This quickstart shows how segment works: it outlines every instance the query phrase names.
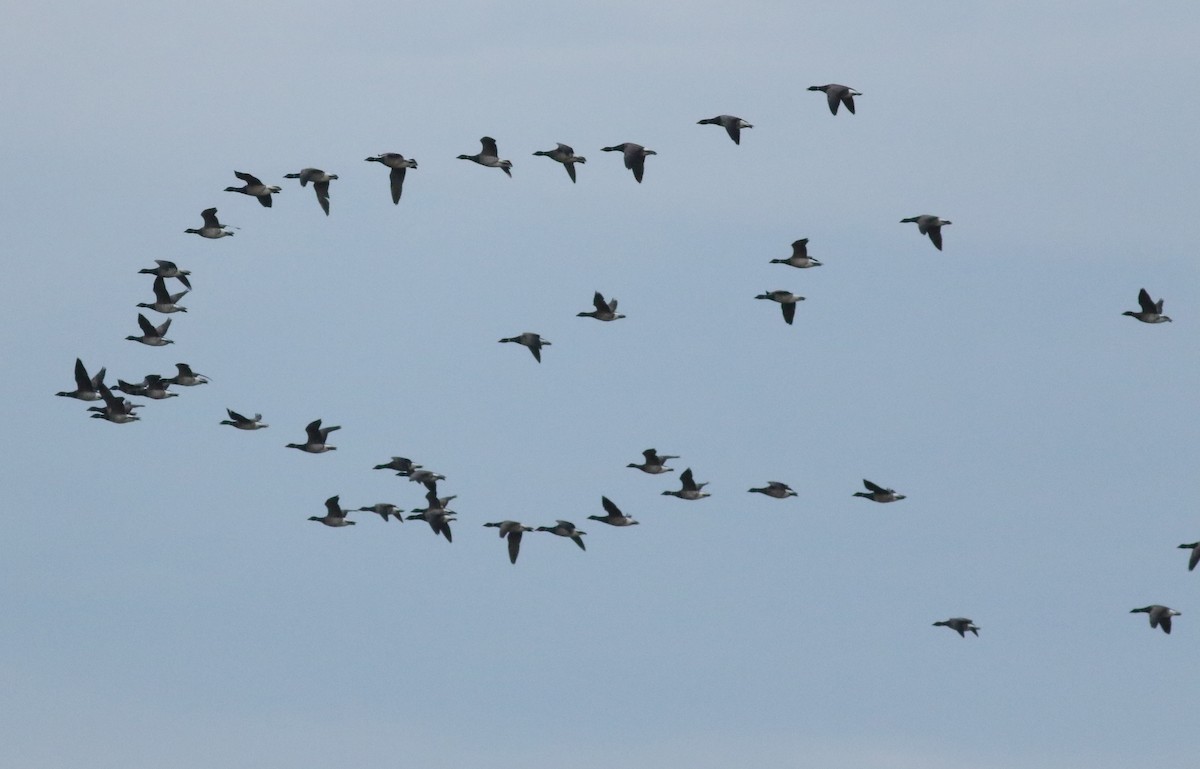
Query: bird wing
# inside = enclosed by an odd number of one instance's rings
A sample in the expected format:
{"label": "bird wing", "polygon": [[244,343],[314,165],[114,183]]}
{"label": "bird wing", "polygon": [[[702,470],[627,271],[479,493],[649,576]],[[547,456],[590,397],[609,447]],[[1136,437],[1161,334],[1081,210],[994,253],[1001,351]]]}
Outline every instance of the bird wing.
{"label": "bird wing", "polygon": [[604,313],[610,312],[611,310],[608,303],[604,299],[603,295],[598,291],[594,293],[593,303],[597,312]]}
{"label": "bird wing", "polygon": [[326,215],[329,215],[329,181],[319,181],[314,183],[314,189],[319,203]]}
{"label": "bird wing", "polygon": [[625,166],[633,172],[635,179],[638,183],[642,182],[645,161],[644,148],[639,145],[633,144],[625,144],[624,157]]}
{"label": "bird wing", "polygon": [[796,302],[785,302],[780,305],[785,323],[792,326],[796,310]]}
{"label": "bird wing", "polygon": [[340,508],[339,499],[340,495],[336,495],[327,499],[325,503],[329,516],[336,518],[346,518],[346,512]]}
{"label": "bird wing", "polygon": [[138,323],[145,336],[154,336],[157,334],[157,330],[153,325],[143,314],[139,313],[138,318]]}
{"label": "bird wing", "polygon": [[926,229],[929,237],[932,242],[939,251],[942,250],[942,242],[941,229],[939,225],[930,224]]}
{"label": "bird wing", "polygon": [[1193,547],[1189,560],[1189,571],[1194,570],[1199,563],[1200,565],[1200,545]]}
{"label": "bird wing", "polygon": [[251,185],[262,185],[261,180],[251,174],[244,172],[234,171],[235,176],[239,179]]}
{"label": "bird wing", "polygon": [[840,100],[853,115],[855,112],[855,108],[852,94],[850,90],[846,89],[840,96]]}
{"label": "bird wing", "polygon": [[247,422],[251,421],[244,416],[239,413],[227,408],[227,413],[231,420],[237,422]]}
{"label": "bird wing", "polygon": [[574,162],[564,162],[563,165],[567,172],[569,177],[573,183],[576,183],[576,172],[574,166]]}
{"label": "bird wing", "polygon": [[1138,299],[1139,304],[1143,312],[1148,313],[1153,313],[1157,312],[1157,308],[1156,304],[1151,298],[1146,289],[1142,288],[1139,292]]}
{"label": "bird wing", "polygon": [[154,279],[153,287],[153,291],[155,295],[156,303],[166,304],[171,303],[172,299],[165,286],[165,279],[159,276]]}
{"label": "bird wing", "polygon": [[394,204],[398,204],[401,198],[406,169],[404,166],[392,168],[389,176],[391,193]]}
{"label": "bird wing", "polygon": [[523,531],[519,528],[508,532],[508,551],[511,564],[516,563],[519,552]]}
{"label": "bird wing", "polygon": [[876,493],[887,493],[887,490],[880,486],[868,480],[863,479],[863,483],[866,488],[870,491]]}
{"label": "bird wing", "polygon": [[723,124],[730,138],[738,145],[740,145],[740,122],[738,119],[734,118],[735,119],[723,121]]}
{"label": "bird wing", "polygon": [[74,370],[74,376],[77,386],[77,390],[82,392],[94,390],[93,382],[88,376],[86,369],[80,358],[77,357]]}
{"label": "bird wing", "polygon": [[496,140],[491,137],[486,136],[481,138],[481,156],[487,157],[488,156],[493,157],[498,159],[498,150]]}
{"label": "bird wing", "polygon": [[792,246],[793,250],[792,256],[803,258],[807,257],[807,246],[808,238],[804,238],[793,242]]}
{"label": "bird wing", "polygon": [[837,115],[839,106],[841,102],[837,89],[827,88],[826,92],[828,105],[832,114]]}
{"label": "bird wing", "polygon": [[613,517],[624,517],[620,509],[610,500],[606,497],[602,497],[602,505],[607,514]]}
{"label": "bird wing", "polygon": [[698,487],[694,480],[693,474],[690,468],[688,468],[681,474],[680,478],[683,489],[687,491],[697,491]]}

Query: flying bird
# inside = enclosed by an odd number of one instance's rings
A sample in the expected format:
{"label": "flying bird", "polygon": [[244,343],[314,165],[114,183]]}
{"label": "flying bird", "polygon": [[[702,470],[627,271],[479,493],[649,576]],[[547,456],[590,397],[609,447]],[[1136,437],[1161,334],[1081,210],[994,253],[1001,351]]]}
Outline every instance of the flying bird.
{"label": "flying bird", "polygon": [[953,223],[947,220],[943,220],[936,216],[932,215],[919,215],[919,216],[902,219],[900,223],[918,223],[919,233],[927,235],[938,250],[942,251],[942,244],[941,227]]}
{"label": "flying bird", "polygon": [[153,289],[156,300],[152,303],[138,303],[136,307],[150,309],[165,314],[177,312],[187,312],[187,308],[177,304],[179,300],[188,293],[189,289],[173,294],[168,292],[165,285],[165,278],[159,276],[154,278]]}
{"label": "flying bird", "polygon": [[840,104],[844,104],[852,115],[856,112],[853,97],[862,95],[861,93],[847,86],[838,84],[812,85],[807,90],[825,92],[830,110],[833,115],[837,115]]}
{"label": "flying bird", "polygon": [[606,301],[601,293],[596,291],[593,298],[594,311],[577,313],[577,317],[592,317],[598,320],[605,321],[612,321],[618,319],[625,318],[625,315],[616,313],[618,301],[615,297]]}
{"label": "flying bird", "polygon": [[879,503],[887,503],[905,499],[906,495],[898,494],[892,489],[882,487],[868,480],[863,479],[863,483],[868,492],[856,492],[851,496],[866,498]]}
{"label": "flying bird", "polygon": [[302,186],[306,186],[309,182],[313,183],[316,199],[324,212],[328,217],[330,208],[329,195],[329,182],[340,178],[335,174],[329,174],[320,169],[312,168],[304,168],[298,173],[285,174],[285,178],[299,179]]}
{"label": "flying bird", "polygon": [[232,236],[236,233],[231,232],[226,229],[227,225],[219,223],[217,216],[217,207],[205,209],[201,214],[203,219],[203,226],[198,229],[186,229],[184,232],[188,234],[196,234],[208,239],[217,239],[228,236]]}
{"label": "flying bird", "polygon": [[649,155],[657,155],[655,151],[647,149],[641,145],[629,142],[602,148],[602,151],[609,152],[619,151],[623,153],[625,167],[633,172],[634,178],[640,184],[643,178],[645,158]]}
{"label": "flying bird", "polygon": [[323,453],[329,451],[336,450],[336,446],[331,446],[326,443],[329,433],[341,429],[341,426],[321,427],[322,419],[317,419],[308,424],[306,428],[307,441],[303,444],[288,443],[285,447],[294,448],[309,453]]}
{"label": "flying bird", "polygon": [[241,187],[228,186],[224,191],[238,192],[256,198],[263,207],[272,207],[272,194],[281,192],[281,187],[264,185],[257,177],[245,172],[234,171],[235,176],[246,183]]}
{"label": "flying bird", "polygon": [[589,519],[600,521],[613,526],[623,527],[625,526],[638,525],[639,522],[628,516],[624,515],[618,507],[610,500],[606,497],[602,497],[602,506],[606,512],[606,516],[588,516]]}
{"label": "flying bird", "polygon": [[523,533],[534,529],[512,520],[482,524],[486,527],[494,527],[499,529],[499,537],[508,539],[508,551],[510,562],[515,565],[518,556]]}
{"label": "flying bird", "polygon": [[676,491],[669,490],[661,492],[662,495],[669,495],[686,500],[698,500],[711,495],[701,489],[709,483],[695,483],[691,469],[687,467],[679,477],[681,484],[681,489]]}
{"label": "flying bird", "polygon": [[769,481],[767,486],[762,488],[751,488],[748,492],[757,493],[761,493],[774,498],[783,499],[788,497],[797,496],[797,493],[786,484],[775,481]]}
{"label": "flying bird", "polygon": [[556,525],[551,527],[543,526],[536,529],[539,532],[548,532],[556,535],[562,537],[570,538],[582,550],[586,551],[586,547],[582,539],[586,532],[577,529],[573,523],[563,520],[557,520]]}
{"label": "flying bird", "polygon": [[527,347],[530,351],[537,362],[541,363],[541,348],[544,346],[551,346],[551,342],[542,338],[539,334],[531,332],[524,332],[518,336],[499,340],[500,343],[517,343]]}
{"label": "flying bird", "polygon": [[949,627],[957,632],[960,636],[965,638],[966,631],[972,632],[977,637],[979,628],[970,619],[961,617],[954,617],[943,621],[932,623],[932,626],[942,626]]}
{"label": "flying bird", "polygon": [[1160,627],[1166,635],[1171,633],[1172,623],[1172,616],[1181,616],[1181,612],[1177,611],[1166,606],[1156,604],[1131,610],[1130,613],[1147,613],[1151,629]]}
{"label": "flying bird", "polygon": [[163,260],[155,260],[157,267],[140,269],[138,274],[149,274],[164,278],[177,278],[186,288],[190,289],[191,285],[187,276],[191,274],[189,270],[180,270],[174,262]]}
{"label": "flying bird", "polygon": [[1121,315],[1133,317],[1142,322],[1153,324],[1165,322],[1171,322],[1171,318],[1162,314],[1164,301],[1160,299],[1156,302],[1152,300],[1145,288],[1139,290],[1138,300],[1141,308],[1141,312],[1127,311]]}
{"label": "flying bird", "polygon": [[780,304],[784,320],[789,325],[793,324],[797,301],[805,301],[805,297],[796,295],[788,291],[782,290],[773,290],[757,295],[755,299],[775,301]]}
{"label": "flying bird", "polygon": [[250,431],[267,428],[269,425],[262,423],[262,415],[256,413],[252,419],[232,410],[227,408],[227,412],[229,419],[220,421],[220,425],[231,425],[238,429]]}
{"label": "flying bird", "polygon": [[136,341],[151,346],[164,346],[175,342],[164,337],[167,332],[171,323],[171,318],[166,319],[160,326],[154,326],[143,314],[139,313],[138,318],[139,325],[143,332],[142,336],[127,336],[126,340]]}
{"label": "flying bird", "polygon": [[738,117],[730,115],[720,115],[715,117],[698,121],[698,125],[719,125],[725,128],[729,136],[735,144],[740,145],[740,135],[741,129],[748,129],[754,127],[746,121]]}
{"label": "flying bird", "polygon": [[674,471],[664,465],[667,460],[674,459],[680,457],[673,455],[658,455],[655,449],[651,448],[643,451],[644,462],[641,464],[628,463],[626,467],[639,469],[648,474],[659,474]]}
{"label": "flying bird", "polygon": [[312,516],[307,519],[310,521],[317,521],[331,527],[342,527],[357,524],[353,521],[347,520],[347,511],[341,508],[339,501],[339,496],[336,495],[329,498],[324,502],[328,513],[324,516]]}
{"label": "flying bird", "polygon": [[501,160],[498,156],[496,140],[491,137],[485,136],[480,139],[482,147],[481,152],[475,155],[469,155],[463,154],[456,157],[460,159],[469,160],[486,167],[500,168],[508,177],[512,178],[511,169],[513,163],[509,160]]}
{"label": "flying bird", "polygon": [[401,197],[407,168],[417,168],[417,161],[413,159],[406,159],[402,154],[389,152],[366,158],[365,162],[379,162],[390,169],[390,186],[393,203],[398,204]]}
{"label": "flying bird", "polygon": [[582,156],[576,155],[572,147],[558,142],[556,148],[548,151],[538,151],[532,154],[535,156],[545,156],[562,164],[566,170],[569,177],[574,184],[576,181],[576,172],[574,167],[576,163],[585,164],[587,159]]}
{"label": "flying bird", "polygon": [[74,369],[76,387],[75,391],[65,391],[57,392],[56,396],[68,397],[86,401],[96,401],[101,399],[100,387],[103,383],[106,372],[106,368],[101,368],[94,377],[90,377],[81,359],[77,357]]}
{"label": "flying bird", "polygon": [[793,252],[791,256],[785,259],[772,259],[769,263],[779,263],[784,264],[798,268],[809,268],[822,266],[821,261],[807,255],[807,246],[808,238],[793,241],[792,246]]}

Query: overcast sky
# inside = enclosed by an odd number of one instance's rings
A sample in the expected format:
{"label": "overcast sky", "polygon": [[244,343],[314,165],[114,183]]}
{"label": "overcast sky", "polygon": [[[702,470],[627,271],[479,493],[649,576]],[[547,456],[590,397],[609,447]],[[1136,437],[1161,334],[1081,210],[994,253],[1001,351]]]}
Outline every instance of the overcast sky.
{"label": "overcast sky", "polygon": [[[1114,769],[1195,762],[1200,580],[1176,545],[1200,539],[1197,508],[1200,269],[1196,254],[1200,10],[1192,3],[1011,3],[984,10],[958,3],[634,3],[450,3],[7,3],[0,38],[6,276],[2,282],[7,515],[0,547],[0,745],[24,769],[604,768]],[[130,426],[86,418],[85,404],[64,398],[76,356],[115,383],[189,363],[213,381],[146,406]],[[371,467],[401,454],[447,476],[440,493],[457,495],[453,545],[418,521],[385,523],[369,512],[343,530],[308,522],[334,493],[347,505],[424,506],[422,486]],[[191,269],[193,285],[162,349],[129,343],[155,258]],[[562,517],[586,531],[587,552],[548,534],[528,534],[514,567],[489,520],[546,525]],[[388,150],[418,159],[395,207],[384,168],[362,159]],[[271,210],[230,192],[235,169],[283,186]],[[333,172],[330,217],[289,174],[307,166]],[[315,417],[341,427],[323,456],[287,450]],[[624,141],[654,149],[640,186],[607,147]],[[1151,326],[1123,316],[1144,286],[1176,322]],[[573,186],[557,163],[531,154],[561,141],[588,158]],[[858,88],[857,114],[831,115],[815,83]],[[1169,638],[1128,610],[1155,602],[1183,611]],[[492,135],[514,176],[459,160]],[[792,327],[755,294],[777,288],[804,295]],[[713,496],[693,503],[662,495],[688,466]],[[949,219],[942,252],[901,219],[927,213]],[[211,205],[236,234],[216,241],[185,234]],[[661,477],[626,468],[648,447],[682,457]],[[824,267],[804,271],[772,263],[803,236]],[[624,321],[580,319],[596,290],[619,298]],[[752,122],[738,146],[702,120],[725,112]],[[595,521],[603,494],[642,524],[620,530]],[[521,347],[496,342],[529,330],[552,340],[540,365]],[[908,496],[888,506],[853,497],[866,477]],[[271,424],[253,434],[218,425],[229,407]],[[933,621],[966,615],[983,629],[965,640]],[[799,495],[782,502],[746,491],[774,479]]]}

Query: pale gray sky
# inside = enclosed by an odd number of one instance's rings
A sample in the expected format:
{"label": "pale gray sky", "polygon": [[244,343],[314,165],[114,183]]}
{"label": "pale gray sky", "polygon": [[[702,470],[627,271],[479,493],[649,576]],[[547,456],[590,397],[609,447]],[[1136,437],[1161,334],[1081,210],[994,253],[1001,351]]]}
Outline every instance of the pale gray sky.
{"label": "pale gray sky", "polygon": [[[1175,545],[1200,539],[1195,500],[1200,283],[1195,251],[1199,10],[1192,3],[1018,3],[983,11],[960,4],[602,3],[577,11],[556,3],[128,4],[121,6],[8,4],[0,34],[7,182],[2,391],[8,408],[8,524],[0,540],[1,744],[20,767],[317,769],[326,766],[529,769],[643,767],[1099,769],[1188,765],[1194,754],[1200,583]],[[123,427],[85,418],[84,405],[51,394],[70,387],[75,356],[116,382],[190,363],[213,382],[144,408],[141,422]],[[401,454],[445,474],[460,517],[449,545],[419,522],[385,524],[367,512],[342,531],[305,521],[334,493],[347,505],[423,505],[423,488],[370,467]],[[193,287],[161,350],[128,343],[157,257],[191,270]],[[652,445],[709,483],[710,499],[687,502],[660,495],[679,481],[625,468]],[[588,552],[547,534],[528,535],[515,568],[487,520],[544,525],[565,517],[587,531]],[[388,150],[418,159],[399,207],[390,202],[386,170],[362,159]],[[288,174],[308,165],[336,173],[329,218]],[[321,457],[285,449],[315,417],[344,426]],[[229,192],[237,168],[284,187],[271,210]],[[653,148],[641,186],[604,147],[629,140]],[[1124,317],[1144,285],[1176,322],[1152,327]],[[478,151],[480,135],[495,136],[514,178],[454,158]],[[589,158],[575,186],[541,151],[559,140]],[[832,116],[812,84],[855,86],[858,114]],[[238,231],[217,242],[183,234],[210,205]],[[825,267],[803,271],[767,263],[803,236]],[[1183,611],[1169,638],[1128,610],[1153,602]],[[951,219],[941,254],[903,218],[925,213]],[[792,327],[755,294],[774,288],[805,294]],[[618,530],[590,520],[604,494],[643,524]],[[609,325],[578,317],[599,289],[629,318]],[[218,426],[226,408],[263,414],[271,429],[249,434]],[[909,496],[886,506],[851,497],[865,476]],[[724,112],[750,120],[739,147],[701,120]],[[542,363],[499,339],[525,330],[550,338]],[[962,614],[983,628],[967,640],[930,623]],[[783,502],[745,492],[776,478],[800,494]]]}

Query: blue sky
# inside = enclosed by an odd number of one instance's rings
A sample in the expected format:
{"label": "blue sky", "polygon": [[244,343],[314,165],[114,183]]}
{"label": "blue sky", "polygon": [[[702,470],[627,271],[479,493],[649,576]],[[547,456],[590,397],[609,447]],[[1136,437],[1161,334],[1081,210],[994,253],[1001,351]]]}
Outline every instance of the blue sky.
{"label": "blue sky", "polygon": [[[946,3],[596,5],[579,11],[548,3],[329,4],[95,7],[71,2],[9,8],[0,36],[9,188],[3,346],[10,451],[2,472],[11,512],[0,543],[3,745],[21,767],[494,767],[1072,767],[1183,766],[1189,761],[1200,679],[1193,662],[1200,585],[1175,545],[1200,539],[1190,484],[1196,473],[1200,274],[1194,252],[1198,11],[1189,3],[1017,4],[987,11]],[[115,382],[190,364],[213,382],[145,406],[141,422],[123,427],[85,418],[83,404],[51,395],[69,387],[75,357]],[[401,454],[443,474],[460,516],[450,545],[419,522],[383,523],[367,512],[342,531],[307,522],[334,493],[347,505],[423,506],[422,487],[370,467]],[[128,343],[157,257],[191,270],[193,287],[161,350]],[[712,498],[690,503],[660,495],[678,481],[625,468],[652,445],[708,483]],[[487,520],[546,525],[561,517],[587,530],[588,552],[551,535],[528,535],[515,568]],[[386,170],[362,159],[389,150],[417,158],[399,207],[390,203]],[[309,165],[335,173],[330,217],[287,174]],[[343,426],[320,457],[283,449],[316,417]],[[284,187],[270,210],[229,192],[235,168]],[[629,140],[653,148],[641,186],[604,147]],[[1124,317],[1144,285],[1176,322],[1152,327]],[[478,151],[480,135],[494,136],[514,178],[454,158]],[[858,114],[832,116],[812,84],[855,86]],[[1183,611],[1170,638],[1127,611],[1153,602]],[[558,141],[588,157],[575,186],[541,151]],[[212,205],[237,234],[215,242],[183,234]],[[940,254],[904,218],[925,212],[951,219]],[[825,267],[803,271],[769,263],[802,236]],[[758,293],[775,288],[806,295],[790,328]],[[590,521],[605,494],[642,524],[625,530]],[[629,317],[609,324],[578,317],[599,289]],[[271,428],[248,434],[217,425],[227,408],[264,415]],[[852,497],[864,476],[909,496],[887,506]],[[724,112],[750,120],[739,147],[701,120]],[[526,331],[551,339],[541,365],[502,338]],[[772,479],[790,483],[799,496],[782,502],[745,492]],[[962,614],[983,628],[967,640],[931,622]]]}

